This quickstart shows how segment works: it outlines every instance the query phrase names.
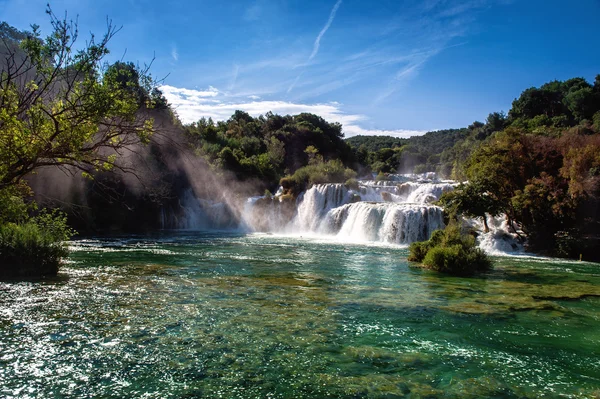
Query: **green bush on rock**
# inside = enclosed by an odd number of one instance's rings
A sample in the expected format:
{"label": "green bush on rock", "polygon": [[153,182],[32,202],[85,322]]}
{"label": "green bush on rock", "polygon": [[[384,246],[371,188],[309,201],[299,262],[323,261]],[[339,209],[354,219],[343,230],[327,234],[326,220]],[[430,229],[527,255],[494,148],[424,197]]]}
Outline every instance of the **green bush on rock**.
{"label": "green bush on rock", "polygon": [[424,267],[440,272],[457,275],[470,275],[480,271],[488,270],[491,266],[491,262],[488,256],[480,249],[476,247],[475,240],[473,236],[462,233],[460,228],[457,224],[452,223],[443,230],[436,230],[428,241],[418,242],[412,243],[409,249],[410,253],[408,259],[410,261],[422,263]]}

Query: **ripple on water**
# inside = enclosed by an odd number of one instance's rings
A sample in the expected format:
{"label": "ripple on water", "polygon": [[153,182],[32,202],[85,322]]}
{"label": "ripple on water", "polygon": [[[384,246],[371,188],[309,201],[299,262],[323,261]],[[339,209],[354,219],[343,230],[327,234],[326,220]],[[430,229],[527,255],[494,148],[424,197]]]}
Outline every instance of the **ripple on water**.
{"label": "ripple on water", "polygon": [[48,281],[0,283],[0,397],[128,397],[173,398],[190,397],[263,398],[518,397],[595,397],[600,386],[600,290],[600,278],[589,265],[496,258],[496,270],[479,278],[452,278],[408,267],[405,249],[318,242],[309,239],[263,236],[189,236],[147,240],[137,237],[114,240],[91,240],[72,242],[73,254],[57,278]]}

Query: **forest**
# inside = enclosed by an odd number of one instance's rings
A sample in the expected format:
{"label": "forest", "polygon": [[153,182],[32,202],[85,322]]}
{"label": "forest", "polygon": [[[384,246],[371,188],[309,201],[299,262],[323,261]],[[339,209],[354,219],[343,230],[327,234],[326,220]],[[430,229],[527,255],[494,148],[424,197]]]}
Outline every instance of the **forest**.
{"label": "forest", "polygon": [[107,64],[108,44],[117,31],[111,26],[102,38],[89,40],[81,50],[74,50],[78,34],[76,25],[49,12],[54,32],[44,39],[35,25],[30,32],[21,32],[4,22],[0,26],[0,260],[4,267],[0,274],[41,274],[54,274],[66,249],[61,243],[77,233],[146,232],[166,227],[158,215],[181,212],[180,198],[191,188],[198,197],[227,202],[253,195],[272,194],[282,185],[285,194],[294,198],[312,184],[328,182],[351,183],[354,178],[375,175],[385,181],[387,174],[435,172],[443,177],[466,182],[440,200],[449,214],[477,217],[503,214],[521,226],[520,232],[532,251],[560,256],[598,258],[592,249],[600,246],[600,75],[591,83],[580,77],[526,89],[515,99],[509,112],[491,112],[484,122],[475,121],[466,128],[436,131],[407,139],[387,137],[359,136],[344,139],[343,126],[312,114],[278,115],[271,113],[254,117],[240,109],[224,122],[204,118],[190,124],[182,124],[149,73],[149,67],[123,61]]}

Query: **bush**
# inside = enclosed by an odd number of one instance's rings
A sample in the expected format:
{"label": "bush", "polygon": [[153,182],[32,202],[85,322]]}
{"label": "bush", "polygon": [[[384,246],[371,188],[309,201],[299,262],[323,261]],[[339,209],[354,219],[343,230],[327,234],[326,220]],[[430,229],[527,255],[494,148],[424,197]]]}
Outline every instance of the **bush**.
{"label": "bush", "polygon": [[292,175],[286,176],[280,180],[280,184],[286,191],[296,195],[307,188],[315,184],[330,183],[343,183],[356,177],[356,172],[349,168],[345,168],[341,161],[337,160],[331,160],[331,161],[313,164],[300,168]]}
{"label": "bush", "polygon": [[476,247],[474,236],[462,234],[460,227],[456,224],[452,223],[443,230],[436,230],[428,241],[412,243],[409,249],[410,253],[408,259],[409,261],[420,262],[427,268],[437,271],[455,275],[470,275],[480,271],[488,270],[491,266],[491,262],[487,255],[480,249]]}
{"label": "bush", "polygon": [[414,242],[410,244],[408,260],[415,262],[422,262],[425,257],[427,253],[431,248],[428,241],[421,242]]}
{"label": "bush", "polygon": [[66,218],[63,213],[42,211],[39,215],[21,224],[7,223],[0,225],[0,278],[29,277],[39,277],[56,275],[62,258],[69,254],[63,241],[70,239],[74,233],[66,224]]}
{"label": "bush", "polygon": [[359,188],[359,185],[358,180],[354,178],[350,178],[345,182],[345,186],[349,189],[355,190],[356,192]]}

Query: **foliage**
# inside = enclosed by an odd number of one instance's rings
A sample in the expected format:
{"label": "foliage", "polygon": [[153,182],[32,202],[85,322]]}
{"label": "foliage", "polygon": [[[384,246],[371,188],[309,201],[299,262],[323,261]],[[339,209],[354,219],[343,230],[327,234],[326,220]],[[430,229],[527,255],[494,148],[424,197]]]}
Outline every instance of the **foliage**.
{"label": "foliage", "polygon": [[440,272],[457,275],[470,275],[482,271],[488,270],[491,266],[491,261],[483,251],[475,246],[475,238],[471,235],[462,234],[460,227],[455,223],[451,223],[443,230],[436,230],[428,241],[412,243],[409,248],[409,261],[422,262],[425,267]]}
{"label": "foliage", "polygon": [[376,152],[384,148],[394,148],[401,147],[407,143],[408,139],[399,138],[388,136],[368,136],[359,135],[348,138],[344,141],[348,144],[355,150],[363,149],[369,152]]}
{"label": "foliage", "polygon": [[456,219],[459,214],[470,218],[481,217],[484,224],[485,232],[489,231],[486,214],[494,216],[498,215],[502,211],[499,203],[493,192],[487,191],[485,186],[480,181],[460,185],[453,190],[443,194],[438,203],[452,219]]}
{"label": "foliage", "polygon": [[0,189],[0,225],[7,223],[21,223],[29,218],[29,212],[36,209],[35,203],[27,203],[24,198],[31,194],[31,192],[26,184],[20,182],[20,184],[7,187],[3,189]]}
{"label": "foliage", "polygon": [[345,140],[352,146],[355,160],[370,171],[377,173],[381,172],[385,173],[410,172],[416,173],[414,169],[421,172],[435,171],[440,162],[440,155],[445,148],[451,147],[466,134],[466,129],[452,129],[430,132],[422,136],[415,136],[408,139],[403,139],[381,136],[357,136]]}
{"label": "foliage", "polygon": [[107,31],[99,41],[93,35],[81,49],[77,51],[78,26],[67,19],[58,19],[48,7],[48,13],[53,30],[49,36],[42,40],[38,26],[33,26],[33,32],[24,38],[12,34],[3,40],[20,39],[19,46],[5,45],[0,75],[0,189],[17,184],[26,176],[41,167],[70,165],[86,172],[111,169],[116,166],[117,155],[126,147],[147,142],[154,129],[152,120],[140,110],[153,107],[154,100],[165,101],[160,92],[152,89],[152,80],[145,70],[121,62],[109,67],[103,60],[109,51],[106,44],[118,31],[109,24]]}
{"label": "foliage", "polygon": [[[378,138],[363,137],[347,139],[353,148],[357,161],[374,172],[425,172],[434,171],[443,176],[459,180],[467,180],[466,164],[472,153],[485,143],[487,139],[496,133],[510,128],[522,132],[551,137],[560,137],[566,129],[576,127],[587,134],[600,133],[600,74],[592,85],[582,78],[575,78],[564,81],[555,81],[547,83],[538,88],[534,87],[525,90],[513,103],[507,115],[502,112],[491,112],[484,123],[476,121],[465,129],[455,129],[432,132],[400,142]],[[386,148],[394,148],[397,152],[381,152]]]}
{"label": "foliage", "polygon": [[450,210],[469,216],[481,216],[485,213],[495,214],[504,213],[512,221],[518,221],[528,238],[530,249],[555,248],[557,234],[562,231],[577,231],[580,235],[600,233],[597,217],[600,201],[600,178],[597,174],[600,163],[600,135],[580,134],[576,129],[564,133],[559,137],[550,137],[510,128],[494,136],[475,151],[466,163],[466,173],[469,183],[441,200]]}
{"label": "foliage", "polygon": [[540,126],[571,127],[591,117],[600,109],[600,87],[590,85],[584,78],[573,78],[565,81],[555,81],[544,84],[539,88],[533,87],[526,90],[513,103],[509,115],[512,124],[524,125],[529,120],[536,120],[537,123],[527,125],[530,129]]}
{"label": "foliage", "polygon": [[42,211],[39,215],[19,224],[11,222],[0,224],[0,278],[25,277],[36,277],[52,275],[56,274],[62,258],[68,254],[64,241],[70,239],[75,232],[68,227],[65,214],[55,211]]}
{"label": "foliage", "polygon": [[166,101],[145,68],[138,67],[131,63],[120,62],[110,65],[104,60],[109,51],[107,45],[118,30],[109,23],[106,33],[98,40],[93,34],[82,46],[77,41],[79,35],[77,23],[57,18],[48,6],[47,12],[53,31],[43,39],[38,26],[32,25],[32,32],[21,32],[4,23],[0,26],[0,179],[0,273],[3,277],[18,276],[36,276],[56,274],[61,257],[66,255],[65,241],[74,233],[67,225],[66,216],[56,211],[42,211],[32,216],[38,210],[27,181],[42,168],[53,167],[72,174],[78,169],[88,176],[116,168],[126,171],[133,171],[118,161],[118,156],[142,144],[148,143],[154,131],[153,119],[149,115],[150,110],[168,107]]}
{"label": "foliage", "polygon": [[210,119],[203,119],[184,127],[187,133],[192,139],[197,150],[218,170],[229,170],[240,180],[256,179],[263,185],[256,189],[273,188],[284,174],[294,173],[300,168],[310,165],[315,165],[338,158],[346,166],[352,163],[353,157],[350,147],[342,140],[341,125],[327,122],[316,115],[305,113],[293,116],[281,116],[270,113],[254,118],[245,112],[237,110],[228,121],[216,123]]}
{"label": "foliage", "polygon": [[299,169],[292,175],[286,176],[280,180],[280,184],[288,193],[297,194],[309,187],[315,184],[330,183],[344,183],[356,177],[356,172],[349,168],[346,168],[340,160],[332,160],[331,161],[323,162],[308,165]]}
{"label": "foliage", "polygon": [[359,183],[357,179],[355,178],[348,178],[350,179],[346,180],[345,185],[348,189],[351,189],[357,191],[359,190]]}

